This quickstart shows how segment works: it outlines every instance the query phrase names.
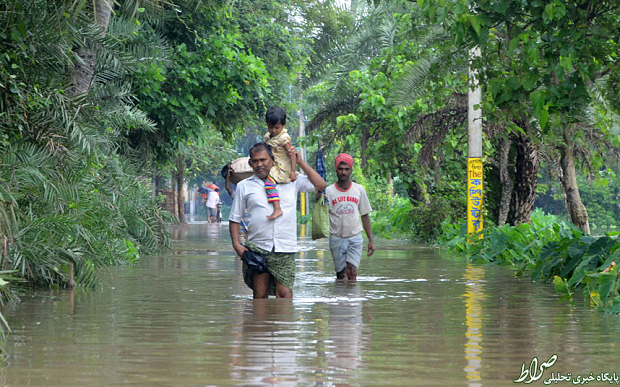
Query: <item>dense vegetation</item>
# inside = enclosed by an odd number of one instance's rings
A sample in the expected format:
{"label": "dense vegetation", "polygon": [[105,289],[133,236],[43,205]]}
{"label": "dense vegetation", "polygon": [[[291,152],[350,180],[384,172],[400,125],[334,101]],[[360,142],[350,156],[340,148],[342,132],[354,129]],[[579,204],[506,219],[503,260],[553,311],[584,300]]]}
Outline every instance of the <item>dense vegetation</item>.
{"label": "dense vegetation", "polygon": [[562,295],[562,299],[569,299],[572,305],[574,301],[574,292],[581,291],[599,310],[620,314],[620,299],[618,291],[620,285],[618,259],[620,255],[620,241],[617,241],[617,232],[595,237],[585,233],[572,224],[561,220],[552,215],[545,215],[539,210],[535,210],[529,223],[516,226],[493,227],[486,230],[480,235],[467,236],[464,223],[460,227],[447,223],[442,224],[443,232],[439,243],[451,250],[469,256],[474,262],[507,265],[515,268],[517,276],[528,272],[533,281],[544,280],[553,280],[556,290]]}
{"label": "dense vegetation", "polygon": [[[374,231],[390,237],[401,235],[422,241],[433,241],[477,260],[515,265],[519,274],[528,270],[535,279],[555,280],[557,289],[571,293],[584,288],[603,309],[618,311],[611,303],[619,286],[608,286],[617,247],[613,230],[620,226],[618,189],[619,101],[620,73],[618,53],[620,9],[615,2],[535,1],[419,0],[415,2],[385,1],[352,5],[353,25],[319,55],[328,65],[308,75],[313,85],[304,93],[313,113],[308,141],[327,151],[328,159],[343,150],[356,155],[360,167],[354,177],[367,183],[377,212],[373,215]],[[489,228],[481,237],[466,242],[460,226],[465,219],[466,197],[464,188],[467,148],[467,92],[472,83],[467,70],[475,71],[482,91],[482,107],[484,117],[483,152],[485,187],[484,219]],[[537,206],[558,217],[530,216]],[[469,52],[479,47],[481,55],[472,61]]]}
{"label": "dense vegetation", "polygon": [[234,155],[233,135],[261,121],[266,105],[287,104],[290,83],[295,81],[304,64],[302,50],[308,45],[307,31],[313,28],[300,17],[314,6],[307,2],[246,0],[228,3],[203,1],[99,0],[11,0],[0,4],[0,200],[0,302],[17,297],[19,286],[96,286],[98,267],[137,261],[140,255],[155,253],[169,244],[168,222],[183,221],[181,194],[179,220],[159,208],[162,198],[152,189],[152,176],[159,187],[167,181],[181,193],[185,178],[201,181]]}
{"label": "dense vegetation", "polygon": [[93,285],[96,266],[135,259],[138,253],[151,253],[167,244],[166,215],[158,207],[149,182],[154,175],[160,183],[171,177],[180,193],[186,177],[195,181],[212,174],[235,154],[233,136],[261,122],[266,106],[289,103],[291,83],[296,81],[305,61],[303,50],[311,50],[307,32],[316,28],[307,21],[319,17],[312,3],[245,1],[228,4],[194,1],[52,1],[29,0],[4,2],[1,11],[0,103],[2,164],[0,174],[2,221],[2,269],[32,284],[65,285],[76,279],[78,284]]}

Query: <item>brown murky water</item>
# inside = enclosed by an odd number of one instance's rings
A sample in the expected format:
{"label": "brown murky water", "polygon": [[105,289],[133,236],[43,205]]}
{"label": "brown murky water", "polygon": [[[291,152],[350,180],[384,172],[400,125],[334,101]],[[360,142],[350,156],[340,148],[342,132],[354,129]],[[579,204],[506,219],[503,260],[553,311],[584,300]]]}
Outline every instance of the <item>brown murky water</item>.
{"label": "brown murky water", "polygon": [[358,284],[336,283],[327,241],[314,242],[303,236],[297,263],[297,276],[293,301],[270,300],[253,301],[242,280],[239,261],[233,256],[226,224],[193,224],[190,228],[176,231],[174,249],[169,255],[145,257],[136,266],[113,268],[103,274],[104,289],[95,291],[40,291],[5,310],[13,332],[7,340],[8,362],[0,371],[0,386],[459,386],[509,386],[521,375],[521,366],[538,356],[539,364],[557,353],[557,361],[533,385],[540,385],[554,373],[598,376],[601,372],[620,373],[620,317],[599,314],[581,303],[572,308],[566,303],[560,303],[552,285],[532,284],[526,279],[517,279],[506,268],[472,265],[442,256],[437,250],[400,241],[378,240],[378,252],[371,258],[363,257]]}

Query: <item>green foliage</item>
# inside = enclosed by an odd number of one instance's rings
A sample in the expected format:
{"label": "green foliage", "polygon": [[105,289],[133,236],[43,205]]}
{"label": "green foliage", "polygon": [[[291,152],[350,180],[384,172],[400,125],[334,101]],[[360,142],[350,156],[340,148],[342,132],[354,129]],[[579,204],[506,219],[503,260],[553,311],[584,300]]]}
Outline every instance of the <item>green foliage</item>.
{"label": "green foliage", "polygon": [[618,299],[620,284],[618,277],[618,258],[620,254],[620,243],[616,238],[618,233],[608,234],[598,237],[587,235],[573,225],[562,221],[551,215],[544,215],[539,209],[532,213],[530,224],[487,228],[477,235],[467,236],[464,223],[460,228],[446,221],[442,226],[444,232],[438,244],[449,250],[466,254],[473,262],[509,265],[515,267],[518,275],[529,271],[532,281],[543,280],[552,280],[557,291],[562,295],[561,300],[566,299],[573,303],[573,294],[578,291],[583,292],[599,310],[614,313],[620,313],[620,303]]}
{"label": "green foliage", "polygon": [[522,262],[526,264],[531,264],[536,260],[545,244],[552,242],[561,237],[567,236],[574,231],[574,227],[552,215],[546,215],[539,210],[535,210],[532,214],[530,223],[517,226],[506,225],[499,227],[487,227],[481,235],[467,236],[465,224],[457,225],[447,222],[442,223],[442,235],[438,242],[442,246],[454,251],[466,254],[474,261],[483,263],[488,262],[499,262],[518,266]]}
{"label": "green foliage", "polygon": [[297,222],[298,224],[307,225],[311,225],[312,221],[312,212],[305,213],[302,217],[300,209],[297,212]]}
{"label": "green foliage", "polygon": [[[93,21],[92,9],[86,2],[26,0],[4,2],[0,7],[0,23],[4,26],[0,36],[0,179],[0,302],[10,298],[16,284],[63,286],[70,282],[69,273],[72,266],[77,286],[97,286],[97,269],[101,266],[135,262],[141,254],[155,253],[168,244],[169,237],[164,223],[171,218],[159,209],[151,191],[137,172],[132,154],[122,151],[125,147],[123,135],[132,130],[153,131],[155,125],[134,104],[127,78],[143,65],[147,66],[153,61],[165,61],[165,47],[153,30],[119,14],[112,17],[108,34],[102,34]],[[68,91],[70,75],[78,61],[75,50],[87,43],[98,47],[98,59],[92,86],[87,94],[74,97]]]}
{"label": "green foliage", "polygon": [[440,237],[442,229],[441,228],[442,223],[448,221],[456,221],[465,217],[466,207],[466,195],[460,187],[452,187],[460,190],[448,190],[437,192],[431,195],[431,201],[427,204],[419,204],[411,214],[416,225],[415,232],[417,239],[424,241],[433,241]]}
{"label": "green foliage", "polygon": [[599,310],[614,313],[620,313],[620,307],[617,298],[619,294],[620,282],[618,282],[618,266],[617,261],[620,254],[620,243],[616,239],[617,234],[609,234],[599,237],[593,237],[579,232],[571,236],[559,239],[544,246],[538,259],[532,269],[532,278],[535,279],[540,277],[549,278],[553,277],[556,288],[563,295],[562,299],[567,298],[573,303],[572,293],[578,290],[583,292]]}
{"label": "green foliage", "polygon": [[[113,157],[99,159],[100,164],[95,165],[74,160],[60,160],[50,155],[46,150],[33,147],[12,145],[0,149],[4,166],[0,175],[0,181],[11,190],[11,196],[7,197],[16,211],[15,222],[11,224],[13,239],[2,265],[16,269],[19,275],[29,281],[43,285],[63,285],[68,281],[67,267],[74,264],[77,283],[91,286],[97,283],[95,269],[105,265],[135,262],[140,253],[153,253],[168,243],[163,217],[153,199],[151,190],[138,178],[128,173],[127,168]],[[58,172],[55,167],[59,161],[71,168],[71,176]]]}
{"label": "green foliage", "polygon": [[464,194],[450,193],[444,191],[431,194],[429,203],[419,203],[413,204],[410,199],[396,196],[390,201],[390,208],[372,213],[374,231],[389,239],[394,236],[408,238],[424,242],[434,241],[441,236],[443,222],[459,220],[465,213],[465,203]]}
{"label": "green foliage", "polygon": [[580,185],[580,192],[582,200],[588,211],[588,216],[593,234],[599,234],[614,230],[620,226],[620,182],[616,177],[611,176],[607,173],[602,173],[610,178],[598,179],[592,184],[587,184],[586,179],[584,178],[579,179]]}
{"label": "green foliage", "polygon": [[[455,182],[464,180],[464,160],[462,156],[466,145],[463,139],[462,129],[464,109],[455,106],[453,94],[466,92],[466,74],[453,68],[442,67],[438,56],[448,50],[445,40],[446,34],[435,26],[419,26],[411,21],[417,17],[418,9],[413,3],[393,1],[367,7],[350,37],[337,52],[342,54],[332,59],[331,76],[310,90],[311,99],[321,101],[322,105],[315,120],[321,122],[321,130],[311,134],[311,140],[345,152],[359,157],[363,174],[373,181],[386,181],[390,176],[404,188],[403,194],[414,202],[399,204],[397,211],[406,211],[411,219],[401,223],[404,234],[417,239],[432,240],[436,237],[439,224],[433,220],[447,216],[460,216],[464,211],[462,198],[453,197]],[[376,216],[375,221],[381,224],[382,233],[388,231],[401,215]],[[427,216],[434,211],[438,211],[438,217]]]}
{"label": "green foliage", "polygon": [[[618,107],[618,73],[619,10],[613,1],[604,1],[588,7],[564,1],[532,1],[517,2],[495,1],[426,0],[415,2],[381,1],[364,7],[363,18],[353,12],[357,24],[350,29],[350,39],[343,40],[339,56],[330,58],[330,75],[308,92],[313,102],[321,105],[311,127],[320,130],[311,134],[313,141],[360,156],[365,174],[382,178],[397,177],[404,183],[408,196],[416,202],[440,204],[441,199],[433,199],[444,184],[461,184],[463,169],[466,107],[463,101],[472,80],[468,78],[469,50],[478,46],[483,54],[471,64],[482,90],[485,134],[483,156],[488,162],[484,175],[489,175],[489,163],[499,167],[498,137],[512,141],[512,131],[527,136],[546,162],[560,166],[560,150],[571,150],[577,159],[577,168],[595,175],[609,164],[609,156],[617,153],[618,137],[610,131],[618,117],[611,113]],[[597,232],[610,228],[618,217],[613,207],[613,199],[600,203],[600,197],[586,194],[583,200],[592,211],[593,229],[598,226]],[[485,190],[486,221],[498,219],[502,185],[496,168]],[[508,153],[509,174],[514,171],[515,151]],[[437,233],[426,232],[420,235],[432,236]],[[423,222],[425,207],[420,206]]]}
{"label": "green foliage", "polygon": [[583,121],[582,109],[592,100],[587,86],[607,72],[618,73],[618,10],[613,1],[602,1],[591,7],[583,7],[579,2],[568,2],[557,0],[544,2],[535,0],[521,2],[487,1],[467,2],[459,0],[423,2],[423,12],[434,21],[443,25],[450,33],[456,46],[480,46],[483,53],[473,66],[481,71],[481,77],[487,86],[487,101],[497,107],[511,107],[516,101],[530,105],[542,128],[557,126],[561,123]]}
{"label": "green foliage", "polygon": [[207,3],[181,0],[163,5],[161,32],[172,48],[169,60],[157,62],[141,68],[133,77],[134,90],[140,106],[157,125],[157,131],[134,130],[126,135],[133,152],[141,154],[145,165],[157,169],[160,176],[186,176],[192,187],[194,183],[200,184],[232,159],[238,157],[233,149],[233,136],[258,124],[263,125],[265,107],[277,104],[282,105],[289,93],[289,83],[303,61],[299,36],[288,22],[294,9],[288,2],[243,0],[232,3]]}
{"label": "green foliage", "polygon": [[[203,147],[208,146],[202,142],[206,131],[216,128],[225,135],[230,135],[238,120],[245,118],[248,112],[255,111],[258,107],[255,103],[258,94],[267,88],[266,72],[263,61],[251,54],[246,53],[241,42],[232,35],[220,35],[202,39],[194,44],[191,52],[184,43],[177,46],[172,57],[174,65],[169,68],[153,64],[140,70],[136,75],[136,84],[141,105],[158,124],[159,132],[173,141],[166,148],[158,150],[164,155],[177,153],[180,146],[191,140]],[[157,145],[152,146],[157,149]]]}
{"label": "green foliage", "polygon": [[398,196],[392,198],[387,196],[381,200],[382,204],[386,204],[387,206],[378,205],[377,201],[370,197],[373,208],[373,212],[370,214],[373,233],[388,239],[395,237],[403,237],[408,238],[413,234],[414,222],[411,214],[413,210],[413,206],[409,199]]}

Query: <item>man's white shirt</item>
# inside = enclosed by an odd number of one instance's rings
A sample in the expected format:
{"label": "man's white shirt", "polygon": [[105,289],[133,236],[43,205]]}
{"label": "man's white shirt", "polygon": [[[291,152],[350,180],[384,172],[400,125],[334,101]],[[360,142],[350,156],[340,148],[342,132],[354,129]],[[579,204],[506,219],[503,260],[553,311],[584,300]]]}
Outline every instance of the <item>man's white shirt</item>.
{"label": "man's white shirt", "polygon": [[214,191],[210,191],[207,197],[206,206],[212,208],[216,208],[219,201],[219,195],[218,193]]}
{"label": "man's white shirt", "polygon": [[267,218],[273,211],[273,205],[268,202],[263,180],[254,175],[238,183],[229,218],[232,222],[241,223],[243,219],[243,213],[246,209],[249,216],[248,229],[248,239],[261,249],[271,251],[275,248],[275,252],[284,252],[288,253],[297,252],[297,233],[296,208],[298,192],[315,192],[315,187],[305,175],[300,175],[295,182],[276,185],[280,199],[280,205],[283,215],[271,221]]}

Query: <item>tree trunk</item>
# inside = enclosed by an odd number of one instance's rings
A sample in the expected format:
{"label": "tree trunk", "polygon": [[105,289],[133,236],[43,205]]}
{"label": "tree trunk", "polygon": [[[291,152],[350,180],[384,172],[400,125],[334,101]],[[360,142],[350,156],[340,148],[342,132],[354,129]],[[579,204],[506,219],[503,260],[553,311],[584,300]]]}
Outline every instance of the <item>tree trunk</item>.
{"label": "tree trunk", "polygon": [[499,146],[499,169],[501,188],[501,195],[498,222],[498,226],[502,226],[506,224],[510,208],[510,205],[513,188],[513,180],[512,180],[508,165],[508,160],[511,142],[505,138],[501,138]]}
{"label": "tree trunk", "polygon": [[366,168],[367,164],[367,156],[368,142],[370,138],[370,133],[368,128],[364,127],[362,128],[361,147],[361,166],[362,168]]}
{"label": "tree trunk", "polygon": [[388,188],[388,194],[392,199],[394,196],[394,188],[392,176],[391,171],[390,173],[388,170],[386,179]]}
{"label": "tree trunk", "polygon": [[408,186],[407,190],[409,198],[419,203],[429,204],[430,200],[426,186],[418,183],[416,181],[412,181]]}
{"label": "tree trunk", "polygon": [[[563,183],[562,185],[562,181],[564,174],[563,169],[561,166],[561,162],[556,162],[556,166],[558,177],[560,181],[560,185],[562,192],[564,210],[566,214],[568,222],[572,222],[570,211],[568,210],[569,206],[568,204],[567,197],[566,187]],[[555,215],[560,215],[559,209],[559,205],[557,208],[556,206],[556,211]]]}
{"label": "tree trunk", "polygon": [[178,195],[178,191],[177,186],[178,188],[176,176],[173,176],[171,184],[172,188],[173,206],[174,211],[174,215],[177,219],[179,218]]}
{"label": "tree trunk", "polygon": [[[515,226],[524,223],[528,223],[530,219],[536,197],[537,179],[537,174],[540,163],[538,153],[528,136],[523,134],[517,134],[513,137],[513,141],[516,146],[517,152],[516,166],[514,183],[507,222],[511,225]],[[520,127],[526,127],[521,123]]]}
{"label": "tree trunk", "polygon": [[561,182],[565,199],[566,210],[570,221],[583,231],[589,234],[590,230],[587,211],[580,198],[580,194],[578,186],[575,166],[574,161],[574,143],[572,140],[573,129],[569,126],[564,126],[563,130],[563,134],[565,145],[561,147],[560,151],[561,155],[560,162],[560,166],[562,170]]}
{"label": "tree trunk", "polygon": [[[82,62],[77,62],[74,67],[70,76],[70,82],[71,86],[68,90],[68,94],[72,96],[83,94],[88,92],[92,84],[96,62],[98,48],[97,44],[87,39],[84,46],[77,49],[76,54],[81,58]],[[95,4],[95,21],[101,30],[99,37],[104,37],[107,31],[114,4],[113,0],[97,0]]]}
{"label": "tree trunk", "polygon": [[178,219],[181,224],[185,223],[184,198],[184,179],[185,161],[184,157],[180,156],[177,159],[177,175],[176,173],[177,195]]}
{"label": "tree trunk", "polygon": [[75,288],[74,271],[74,267],[73,263],[70,263],[69,265],[69,269],[67,286],[69,289],[73,289]]}
{"label": "tree trunk", "polygon": [[157,197],[157,196],[162,190],[164,183],[164,179],[158,170],[157,172],[156,170],[154,177],[154,185],[155,187],[154,192],[154,196]]}

